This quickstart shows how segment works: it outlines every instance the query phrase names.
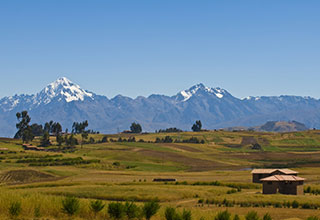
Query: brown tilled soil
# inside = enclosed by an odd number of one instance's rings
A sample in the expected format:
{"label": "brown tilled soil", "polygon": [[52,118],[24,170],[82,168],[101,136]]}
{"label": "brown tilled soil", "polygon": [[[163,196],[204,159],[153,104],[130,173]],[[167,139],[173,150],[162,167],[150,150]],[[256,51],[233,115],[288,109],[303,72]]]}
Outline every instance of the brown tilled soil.
{"label": "brown tilled soil", "polygon": [[242,137],[242,139],[241,145],[244,145],[242,146],[247,145],[254,144],[258,143],[256,139],[254,137],[250,136],[246,136]]}
{"label": "brown tilled soil", "polygon": [[230,165],[225,164],[217,162],[188,157],[183,155],[171,152],[165,152],[155,151],[147,149],[142,149],[138,151],[138,152],[143,155],[159,159],[167,160],[168,161],[175,162],[186,166],[190,168],[187,170],[191,172],[202,171],[206,171],[220,169],[226,169],[231,168]]}
{"label": "brown tilled soil", "polygon": [[186,151],[191,152],[203,152],[203,151],[192,147],[179,145],[177,144],[165,144],[165,146],[175,148]]}
{"label": "brown tilled soil", "polygon": [[55,180],[57,179],[55,176],[45,173],[34,170],[12,170],[10,171],[9,171],[0,175],[0,183],[15,184],[28,183],[33,182],[48,181]]}
{"label": "brown tilled soil", "polygon": [[312,164],[312,166],[316,166],[316,167],[320,166],[320,153],[313,152],[311,153],[299,153],[277,152],[259,152],[257,153],[247,153],[240,156],[242,159],[246,159],[249,161],[264,161],[265,165],[284,164],[295,164],[300,167],[308,166],[308,165]]}

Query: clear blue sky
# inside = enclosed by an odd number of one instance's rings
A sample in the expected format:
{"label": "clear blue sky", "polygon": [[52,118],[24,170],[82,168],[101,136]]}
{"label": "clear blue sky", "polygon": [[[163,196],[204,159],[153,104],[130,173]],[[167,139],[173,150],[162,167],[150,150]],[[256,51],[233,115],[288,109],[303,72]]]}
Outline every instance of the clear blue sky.
{"label": "clear blue sky", "polygon": [[192,1],[182,0],[133,0],[85,0],[43,0],[35,1],[5,0],[0,2],[0,97],[23,93],[35,93],[59,77],[65,76],[77,83],[82,87],[98,94],[106,95],[111,98],[118,94],[134,97],[140,95],[147,96],[153,93],[172,95],[197,83],[201,82],[210,87],[223,87],[237,97],[284,94],[320,97],[320,0],[224,0],[214,1],[196,0]]}

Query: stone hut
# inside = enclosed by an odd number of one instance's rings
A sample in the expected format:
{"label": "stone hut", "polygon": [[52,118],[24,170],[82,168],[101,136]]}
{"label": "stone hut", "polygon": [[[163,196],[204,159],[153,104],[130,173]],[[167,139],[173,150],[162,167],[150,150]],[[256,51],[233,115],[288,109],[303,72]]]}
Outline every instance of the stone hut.
{"label": "stone hut", "polygon": [[283,194],[296,195],[303,195],[304,193],[303,185],[305,179],[294,175],[275,175],[268,177],[259,180],[263,183],[263,194],[274,194],[279,193]]}

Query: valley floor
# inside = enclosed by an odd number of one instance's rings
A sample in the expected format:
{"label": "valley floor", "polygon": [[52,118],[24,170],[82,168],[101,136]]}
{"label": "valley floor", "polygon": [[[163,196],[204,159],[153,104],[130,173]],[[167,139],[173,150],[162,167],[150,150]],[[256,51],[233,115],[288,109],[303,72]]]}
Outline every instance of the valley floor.
{"label": "valley floor", "polygon": [[[214,219],[218,212],[226,209],[234,215],[238,214],[242,220],[250,210],[257,211],[261,218],[266,213],[270,213],[273,219],[306,219],[310,216],[320,216],[320,174],[320,131],[313,131],[286,133],[270,133],[209,131],[199,132],[107,135],[108,142],[104,143],[100,141],[105,135],[91,135],[95,143],[79,145],[74,152],[48,152],[23,150],[20,140],[8,139],[0,139],[0,183],[0,219],[10,218],[9,206],[17,201],[21,203],[22,209],[20,215],[25,219],[35,219],[35,209],[38,209],[39,219],[65,219],[69,217],[62,212],[62,200],[67,196],[73,196],[80,199],[80,210],[72,219],[108,219],[107,208],[95,217],[89,207],[90,201],[98,199],[107,204],[116,201],[134,201],[141,206],[145,202],[157,199],[160,203],[161,209],[152,219],[164,219],[164,212],[166,207],[174,207],[181,211],[184,209],[191,210],[193,219]],[[287,167],[298,171],[300,176],[307,179],[305,186],[306,194],[299,196],[277,194],[273,195],[263,195],[261,185],[252,183],[251,171],[252,167]],[[156,138],[164,138],[169,135],[177,143],[154,143]],[[174,178],[178,182],[153,182],[153,178]],[[192,137],[196,137],[205,143],[180,143]],[[116,141],[120,136],[122,140],[134,136],[137,142]],[[292,207],[293,200],[299,203],[298,207]],[[254,143],[262,147],[258,149],[253,148]],[[53,148],[57,148],[52,136]],[[37,138],[32,144],[37,146]]]}

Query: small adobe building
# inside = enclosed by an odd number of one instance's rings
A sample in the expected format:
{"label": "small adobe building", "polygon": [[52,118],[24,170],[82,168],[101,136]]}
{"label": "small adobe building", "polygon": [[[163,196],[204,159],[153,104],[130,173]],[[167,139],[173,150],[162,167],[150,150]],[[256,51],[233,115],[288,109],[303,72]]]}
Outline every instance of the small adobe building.
{"label": "small adobe building", "polygon": [[255,183],[262,183],[261,180],[261,179],[272,176],[277,175],[288,175],[297,176],[298,174],[299,173],[290,169],[253,169],[251,173],[252,175],[252,182]]}
{"label": "small adobe building", "polygon": [[278,193],[292,195],[302,195],[304,194],[304,190],[303,186],[304,182],[305,179],[297,176],[291,175],[276,175],[268,177],[259,180],[263,183],[263,194],[274,194]]}
{"label": "small adobe building", "polygon": [[293,195],[303,195],[304,191],[303,185],[305,180],[304,178],[298,177],[298,172],[294,171],[290,169],[255,169],[251,172],[252,174],[252,182],[255,183],[262,183],[263,185],[263,194],[275,194],[277,193]]}

